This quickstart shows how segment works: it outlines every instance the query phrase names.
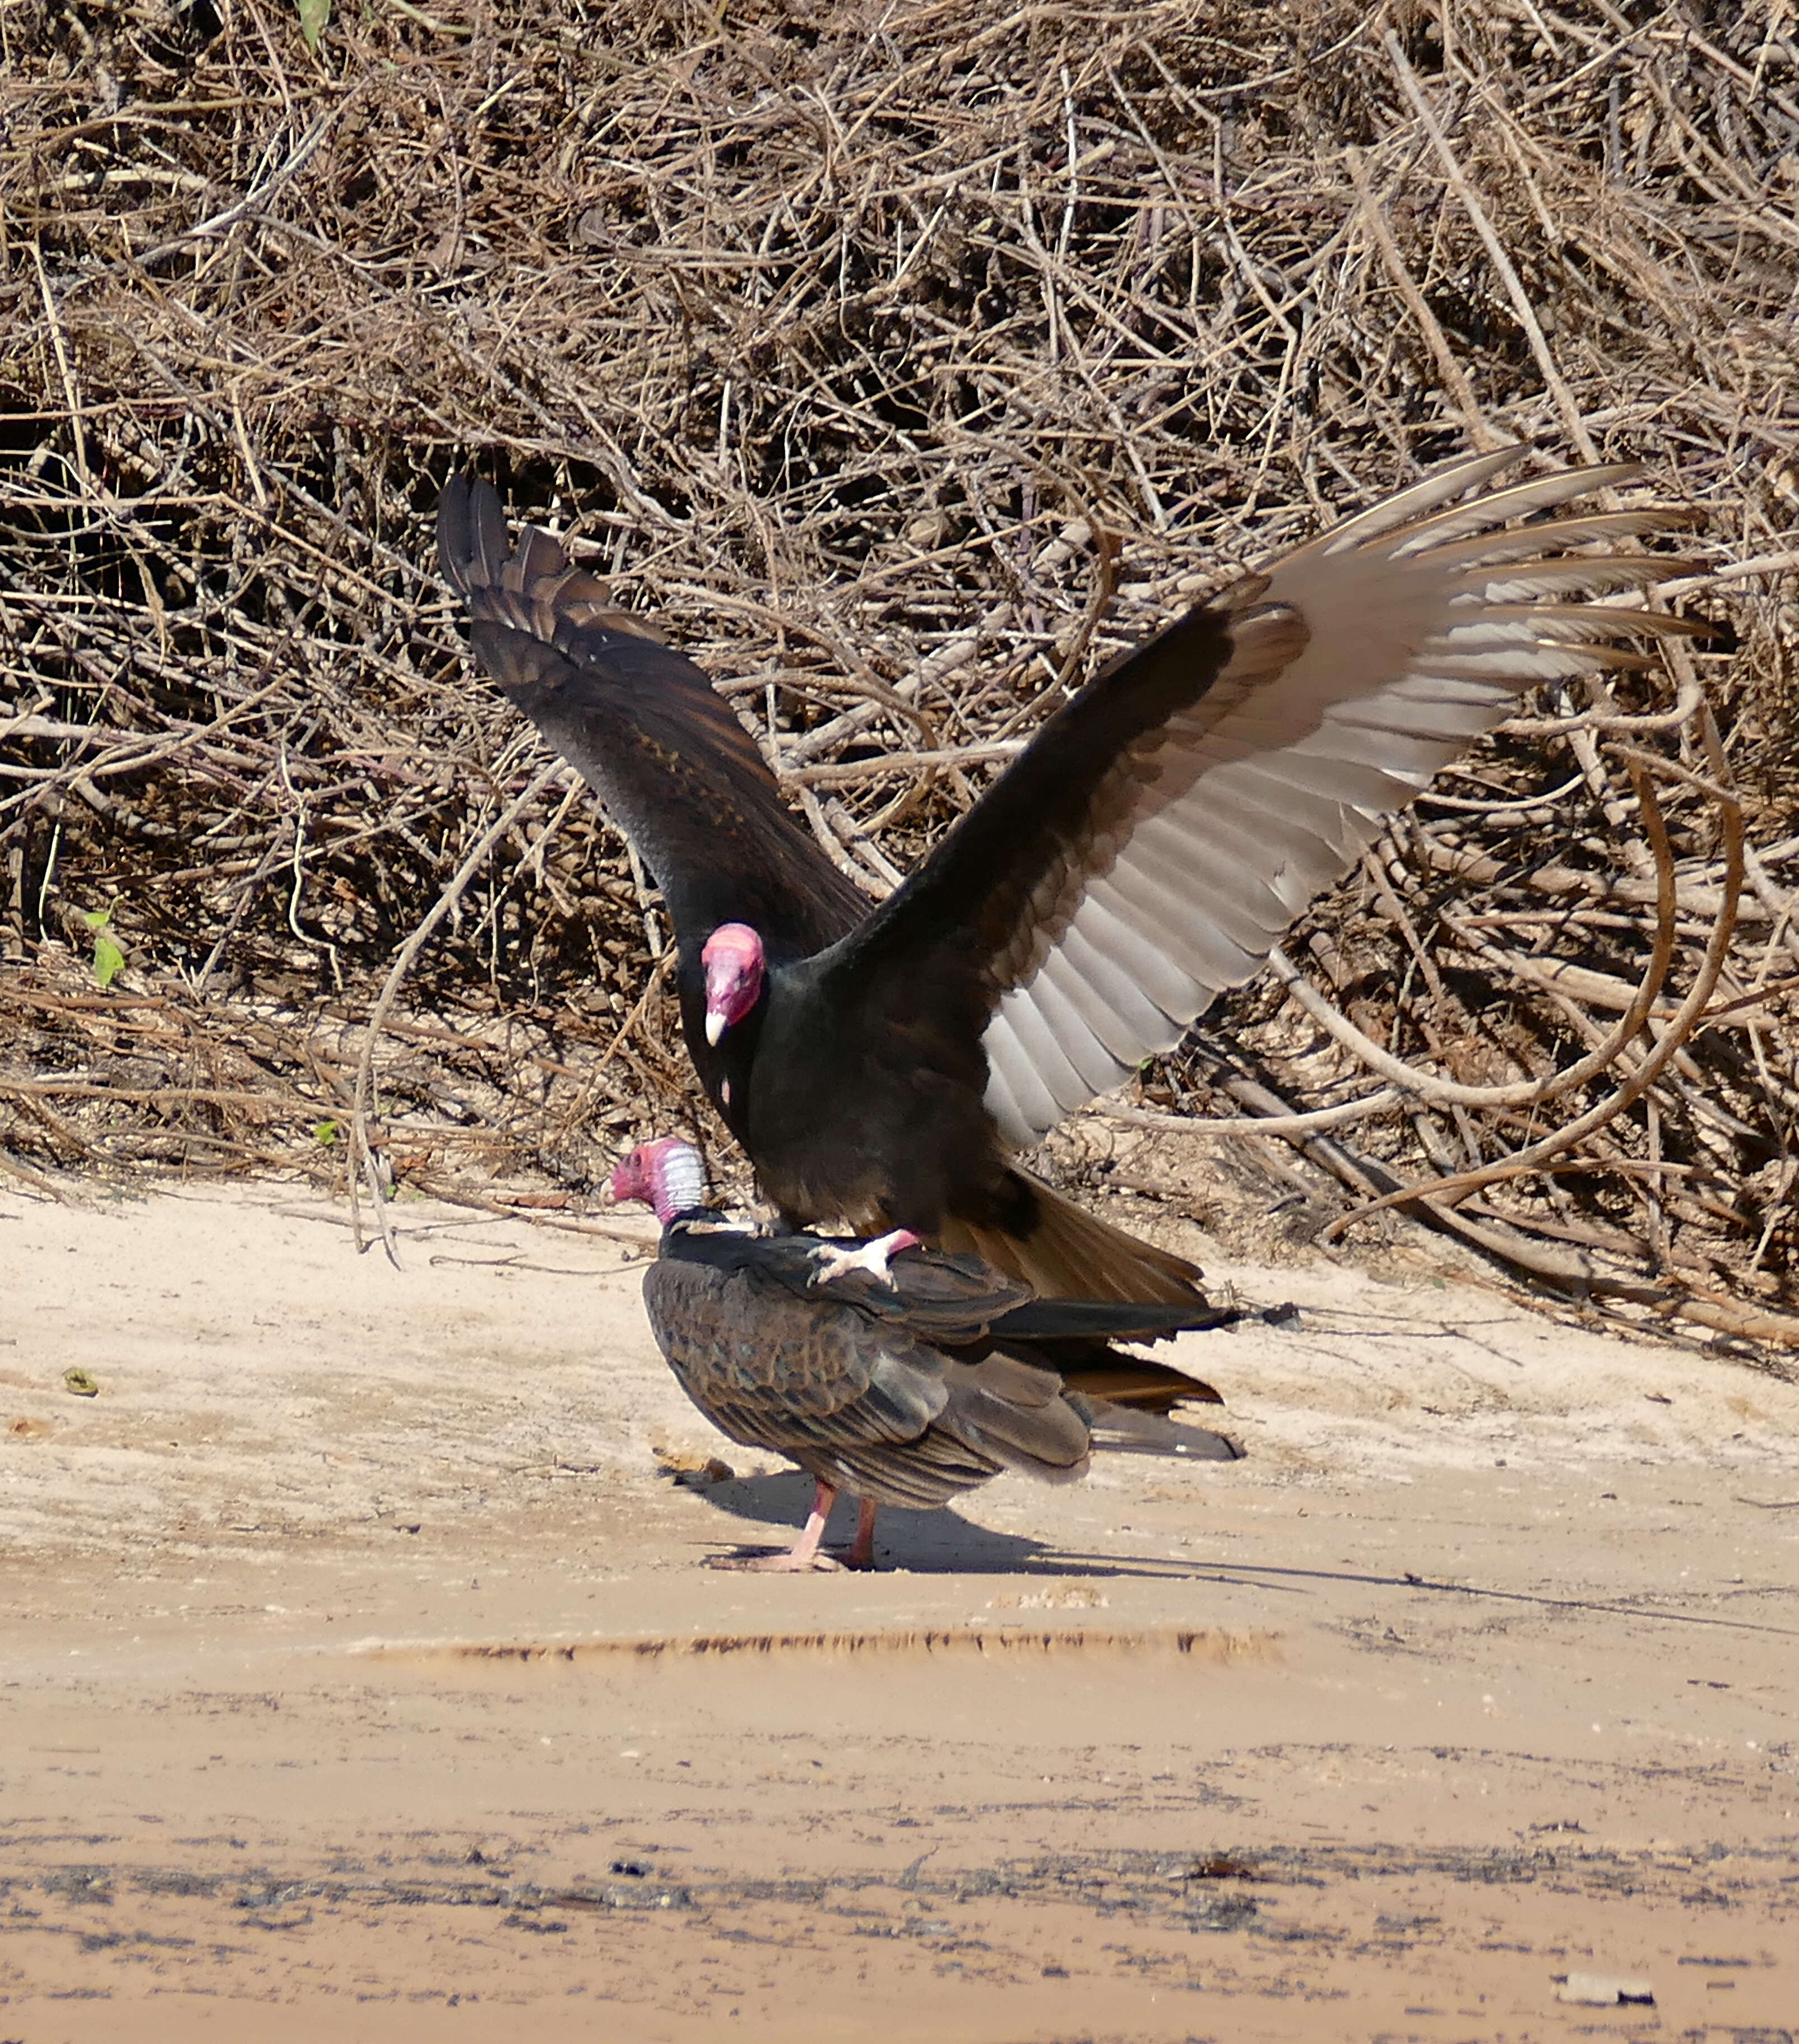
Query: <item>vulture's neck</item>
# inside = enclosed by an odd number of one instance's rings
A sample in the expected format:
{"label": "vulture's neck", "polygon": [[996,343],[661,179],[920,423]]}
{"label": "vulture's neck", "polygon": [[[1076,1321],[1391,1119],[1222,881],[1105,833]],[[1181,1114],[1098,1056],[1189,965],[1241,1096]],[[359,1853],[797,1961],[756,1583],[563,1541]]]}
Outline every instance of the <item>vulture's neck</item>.
{"label": "vulture's neck", "polygon": [[652,1205],[659,1220],[666,1228],[676,1220],[705,1208],[706,1188],[705,1170],[698,1151],[683,1143],[672,1145],[655,1159],[652,1174]]}

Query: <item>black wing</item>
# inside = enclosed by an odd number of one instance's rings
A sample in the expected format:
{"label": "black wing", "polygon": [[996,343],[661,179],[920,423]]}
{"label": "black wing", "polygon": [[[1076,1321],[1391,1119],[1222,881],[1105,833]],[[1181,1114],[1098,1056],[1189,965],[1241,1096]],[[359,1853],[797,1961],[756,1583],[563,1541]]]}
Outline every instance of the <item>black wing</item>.
{"label": "black wing", "polygon": [[857,1026],[978,1032],[987,1063],[986,1106],[1003,1137],[1020,1147],[1036,1142],[1074,1108],[1128,1078],[1147,1056],[1172,1047],[1219,991],[1251,977],[1313,895],[1346,871],[1382,823],[1537,682],[1648,663],[1620,640],[1705,628],[1574,599],[1649,585],[1688,567],[1664,556],[1569,550],[1666,528],[1682,514],[1652,508],[1528,522],[1534,514],[1636,477],[1625,465],[1559,472],[1492,492],[1485,486],[1524,451],[1513,448],[1453,466],[1278,560],[1270,572],[1186,616],[1100,676],[1055,716],[909,879],[814,969],[809,994],[844,1032]]}
{"label": "black wing", "polygon": [[1118,1350],[1113,1342],[1158,1342],[1183,1331],[1216,1329],[1237,1324],[1244,1314],[1192,1296],[1179,1301],[1117,1301],[1033,1296],[1031,1288],[1005,1277],[979,1257],[910,1248],[890,1259],[886,1282],[864,1267],[851,1267],[835,1276],[821,1276],[820,1249],[856,1249],[859,1243],[803,1232],[770,1236],[677,1221],[664,1235],[663,1258],[725,1271],[745,1271],[801,1299],[851,1307],[869,1320],[974,1359],[997,1347],[1058,1376],[1069,1389],[1147,1412],[1165,1414],[1182,1402],[1222,1403],[1216,1389],[1181,1369]]}
{"label": "black wing", "polygon": [[828,1481],[881,1502],[932,1506],[1008,1467],[1064,1479],[1085,1469],[1089,1439],[1086,1420],[1064,1401],[1055,1373],[998,1353],[971,1363],[947,1354],[902,1324],[875,1318],[855,1304],[796,1291],[783,1279],[746,1262],[731,1270],[667,1254],[645,1273],[644,1298],[658,1343],[694,1403],[731,1438],[783,1454]]}
{"label": "black wing", "polygon": [[1183,1303],[1104,1301],[1051,1297],[1035,1300],[1006,1312],[992,1323],[991,1332],[998,1339],[1047,1344],[1160,1340],[1183,1331],[1218,1329],[1238,1324],[1247,1316],[1243,1308],[1214,1305],[1201,1299]]}
{"label": "black wing", "polygon": [[595,790],[615,824],[630,837],[661,889],[678,933],[700,939],[722,921],[742,920],[759,930],[772,957],[803,956],[840,938],[859,921],[869,904],[834,867],[787,809],[755,740],[700,668],[659,640],[644,620],[610,608],[603,585],[571,564],[552,538],[529,528],[509,556],[501,502],[490,484],[452,476],[438,507],[438,545],[443,573],[469,605],[473,651],[504,693]]}

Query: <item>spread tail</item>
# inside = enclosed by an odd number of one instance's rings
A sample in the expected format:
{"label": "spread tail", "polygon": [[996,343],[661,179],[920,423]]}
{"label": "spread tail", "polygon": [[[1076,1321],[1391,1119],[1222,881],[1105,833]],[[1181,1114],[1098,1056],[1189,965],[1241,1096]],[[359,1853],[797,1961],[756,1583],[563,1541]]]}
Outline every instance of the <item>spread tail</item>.
{"label": "spread tail", "polygon": [[1232,1437],[1210,1428],[1179,1424],[1155,1414],[1071,1390],[1064,1393],[1066,1403],[1088,1422],[1093,1447],[1114,1452],[1179,1457],[1195,1460],[1230,1462],[1243,1458],[1244,1450]]}
{"label": "spread tail", "polygon": [[1175,1367],[1096,1343],[1082,1345],[1072,1354],[1068,1343],[1046,1343],[1032,1349],[1032,1354],[1059,1371],[1066,1392],[1103,1401],[1109,1406],[1165,1416],[1185,1402],[1222,1405],[1222,1397],[1211,1385]]}
{"label": "spread tail", "polygon": [[951,1251],[972,1251],[1003,1273],[1021,1278],[1043,1297],[1143,1303],[1159,1302],[1189,1306],[1205,1303],[1199,1268],[1187,1259],[1138,1239],[1081,1208],[1031,1175],[1013,1167],[1017,1208],[1028,1216],[1019,1227],[1004,1231],[952,1219],[942,1230],[938,1245]]}

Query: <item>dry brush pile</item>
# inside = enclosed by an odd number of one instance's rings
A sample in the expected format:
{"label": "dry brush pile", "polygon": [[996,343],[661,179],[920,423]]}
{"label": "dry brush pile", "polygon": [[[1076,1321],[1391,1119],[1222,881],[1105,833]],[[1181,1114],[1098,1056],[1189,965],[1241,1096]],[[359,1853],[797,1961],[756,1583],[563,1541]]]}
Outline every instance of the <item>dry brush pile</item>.
{"label": "dry brush pile", "polygon": [[[580,789],[469,675],[429,534],[444,476],[472,460],[721,678],[832,856],[878,894],[1105,651],[1150,630],[1209,582],[1464,448],[1530,439],[1556,458],[1641,456],[1655,495],[1697,507],[1673,598],[1716,629],[1673,664],[1536,703],[1436,789],[1294,932],[1284,959],[1058,1147],[1066,1174],[1204,1204],[1221,1170],[1265,1180],[1310,1233],[1434,1228],[1607,1309],[1784,1342],[1799,1285],[1795,569],[1799,29],[1784,0],[1431,0],[1429,4],[860,5],[370,2],[330,23],[315,55],[276,2],[2,3],[0,59],[0,1171],[281,1169],[342,1179],[365,1138],[369,1176],[482,1200],[526,1167],[575,1205],[628,1135],[698,1115],[664,984],[665,935],[650,886]],[[1200,1141],[1192,1115],[1313,1116],[1276,1135]]]}

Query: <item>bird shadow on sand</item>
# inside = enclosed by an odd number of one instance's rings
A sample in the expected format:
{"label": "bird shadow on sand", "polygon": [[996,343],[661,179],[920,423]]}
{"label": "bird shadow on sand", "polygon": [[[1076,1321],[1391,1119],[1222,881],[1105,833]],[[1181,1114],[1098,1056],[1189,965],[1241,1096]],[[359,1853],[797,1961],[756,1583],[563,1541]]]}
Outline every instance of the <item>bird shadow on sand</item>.
{"label": "bird shadow on sand", "polygon": [[[1612,1600],[1547,1594],[1462,1581],[1442,1581],[1413,1572],[1324,1568],[1266,1558],[1255,1563],[1079,1553],[974,1524],[948,1508],[921,1512],[882,1506],[876,1528],[876,1570],[924,1575],[1021,1575],[1042,1577],[1130,1578],[1210,1583],[1303,1600],[1331,1585],[1401,1593],[1409,1598],[1442,1596],[1463,1608],[1486,1604],[1615,1616],[1641,1627],[1666,1631],[1720,1629],[1799,1637],[1799,1628],[1708,1612],[1658,1610]],[[771,1538],[719,1546],[717,1560],[778,1551],[790,1547],[811,1507],[813,1480],[797,1472],[733,1480],[698,1489],[695,1494],[723,1515],[767,1528]],[[855,1528],[855,1504],[840,1497],[827,1532],[827,1546],[845,1546]]]}
{"label": "bird shadow on sand", "polygon": [[[948,1508],[926,1511],[882,1506],[876,1526],[876,1570],[926,1574],[1023,1574],[1054,1577],[1163,1577],[1186,1573],[1178,1563],[1069,1553],[1030,1538],[1001,1533],[971,1523]],[[790,1547],[809,1511],[814,1489],[811,1477],[794,1473],[733,1479],[704,1487],[695,1493],[721,1513],[768,1529],[769,1539],[748,1539],[741,1546],[721,1550],[721,1559]],[[827,1546],[845,1546],[855,1529],[855,1506],[840,1496],[826,1534]]]}

